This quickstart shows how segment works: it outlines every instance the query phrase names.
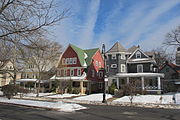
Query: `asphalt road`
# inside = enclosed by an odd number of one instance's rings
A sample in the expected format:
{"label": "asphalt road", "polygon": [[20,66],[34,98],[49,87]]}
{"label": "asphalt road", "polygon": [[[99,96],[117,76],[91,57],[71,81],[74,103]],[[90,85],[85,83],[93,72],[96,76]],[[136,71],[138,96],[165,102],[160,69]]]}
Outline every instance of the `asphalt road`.
{"label": "asphalt road", "polygon": [[180,110],[166,109],[154,109],[140,108],[130,107],[110,106],[105,106],[87,105],[83,105],[89,108],[86,110],[77,111],[72,113],[67,113],[55,111],[46,110],[30,108],[17,106],[0,104],[0,120],[180,120]]}

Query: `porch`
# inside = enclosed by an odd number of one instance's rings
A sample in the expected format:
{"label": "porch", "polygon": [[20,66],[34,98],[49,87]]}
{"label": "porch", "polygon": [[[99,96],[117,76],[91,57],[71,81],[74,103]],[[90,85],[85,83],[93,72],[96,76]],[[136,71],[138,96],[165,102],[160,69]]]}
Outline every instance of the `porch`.
{"label": "porch", "polygon": [[162,90],[161,78],[165,77],[164,76],[164,74],[158,73],[118,73],[117,75],[116,73],[116,77],[115,75],[113,81],[116,82],[116,85],[118,89],[121,89],[123,85],[130,83],[134,83],[137,82],[140,84],[137,87],[143,91],[146,91],[150,93],[156,93],[160,94]]}

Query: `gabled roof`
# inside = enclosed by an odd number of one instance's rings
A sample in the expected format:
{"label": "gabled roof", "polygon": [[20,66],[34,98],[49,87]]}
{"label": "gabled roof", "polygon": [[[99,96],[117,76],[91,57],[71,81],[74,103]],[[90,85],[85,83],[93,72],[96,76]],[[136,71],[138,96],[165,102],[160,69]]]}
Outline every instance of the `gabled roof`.
{"label": "gabled roof", "polygon": [[83,51],[87,54],[88,57],[86,58],[86,62],[88,66],[91,64],[92,57],[93,57],[95,53],[99,50],[99,48],[96,48],[92,49],[88,49]]}
{"label": "gabled roof", "polygon": [[0,69],[2,69],[6,66],[9,61],[10,63],[10,60],[0,60]]}
{"label": "gabled roof", "polygon": [[74,45],[70,44],[69,47],[70,45],[72,49],[76,52],[79,59],[81,65],[84,66],[85,60],[84,61],[85,56],[85,52],[80,48],[79,48]]}
{"label": "gabled roof", "polygon": [[139,47],[137,46],[133,46],[127,50],[128,52],[132,53]]}
{"label": "gabled roof", "polygon": [[180,66],[172,63],[167,62],[159,69],[161,70],[167,65],[175,71],[175,72],[180,73]]}
{"label": "gabled roof", "polygon": [[118,42],[116,42],[111,49],[107,51],[107,53],[118,52],[126,52],[126,49]]}

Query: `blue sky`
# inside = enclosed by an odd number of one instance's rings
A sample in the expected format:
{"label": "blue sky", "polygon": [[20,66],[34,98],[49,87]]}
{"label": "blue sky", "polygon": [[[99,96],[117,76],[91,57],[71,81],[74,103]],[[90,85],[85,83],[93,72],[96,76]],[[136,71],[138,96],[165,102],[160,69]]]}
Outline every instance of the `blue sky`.
{"label": "blue sky", "polygon": [[107,49],[111,47],[115,42],[119,41],[125,48],[129,48],[133,45],[140,45],[142,49],[147,51],[162,46],[162,43],[165,38],[166,33],[171,31],[171,30],[176,28],[176,26],[180,25],[180,0],[56,0],[59,5],[63,3],[64,7],[71,7],[71,12],[72,16],[64,20],[58,25],[53,29],[53,34],[55,37],[54,39],[64,46],[66,46],[71,43],[84,49],[92,48],[101,47],[103,43],[106,45]]}

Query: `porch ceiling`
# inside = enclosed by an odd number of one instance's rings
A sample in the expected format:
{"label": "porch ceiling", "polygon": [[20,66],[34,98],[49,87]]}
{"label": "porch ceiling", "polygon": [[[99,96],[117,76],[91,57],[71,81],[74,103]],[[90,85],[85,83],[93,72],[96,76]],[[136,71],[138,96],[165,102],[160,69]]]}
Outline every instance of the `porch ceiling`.
{"label": "porch ceiling", "polygon": [[163,73],[118,73],[114,76],[117,77],[162,77],[163,79],[164,75]]}

